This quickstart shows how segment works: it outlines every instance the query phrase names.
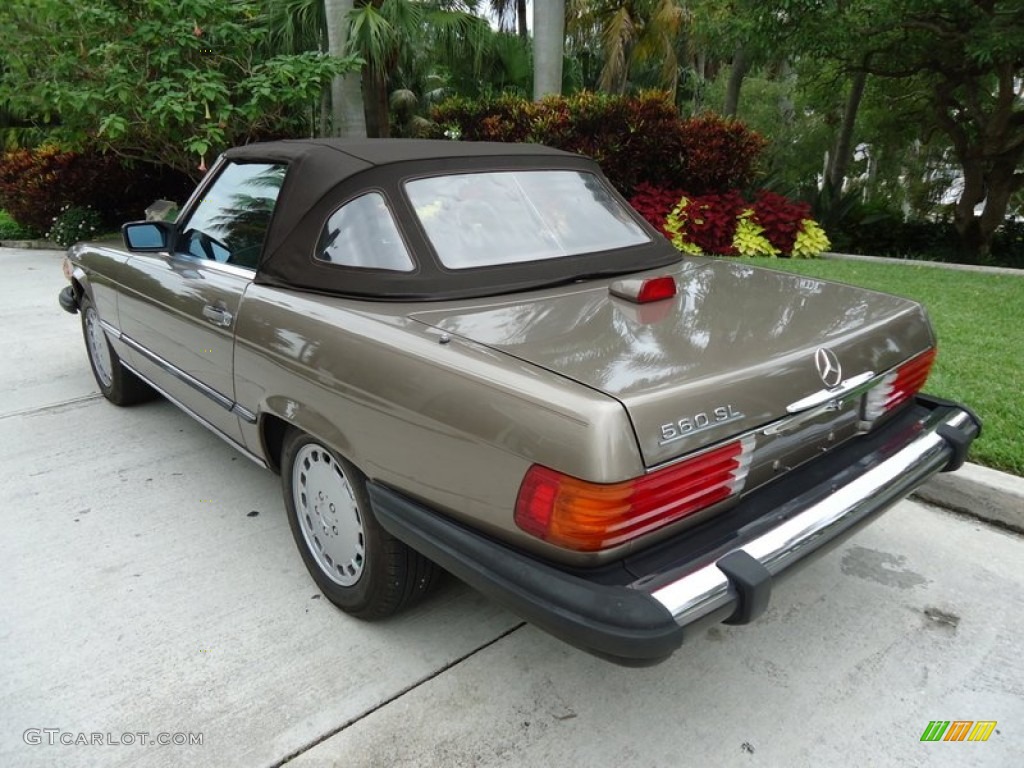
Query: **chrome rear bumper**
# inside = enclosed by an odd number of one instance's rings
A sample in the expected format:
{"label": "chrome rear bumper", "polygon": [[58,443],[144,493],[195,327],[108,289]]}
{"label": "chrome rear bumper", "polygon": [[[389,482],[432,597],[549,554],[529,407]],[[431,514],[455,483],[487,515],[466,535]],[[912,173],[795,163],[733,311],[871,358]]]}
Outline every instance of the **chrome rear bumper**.
{"label": "chrome rear bumper", "polygon": [[732,509],[656,545],[598,569],[584,571],[541,560],[454,521],[388,487],[371,482],[368,488],[374,512],[385,529],[464,581],[542,629],[586,651],[626,666],[653,665],[669,657],[693,630],[716,621],[743,625],[766,610],[776,578],[841,540],[920,486],[934,473],[958,468],[972,440],[980,433],[980,421],[961,406],[920,395],[912,407],[868,435],[857,438],[747,495]]}
{"label": "chrome rear bumper", "polygon": [[[957,409],[943,415],[933,414],[917,438],[846,484],[834,488],[826,498],[814,502],[799,498],[792,501],[794,514],[768,530],[754,534],[740,531],[738,537],[743,543],[695,568],[691,566],[672,572],[647,577],[629,586],[648,593],[666,609],[680,626],[686,626],[731,607],[733,617],[740,611],[744,623],[755,618],[767,605],[771,579],[826,544],[877,515],[946,466],[950,462],[949,430],[961,432],[972,425],[972,417],[964,410]],[[745,570],[742,576],[733,573],[738,567]]]}

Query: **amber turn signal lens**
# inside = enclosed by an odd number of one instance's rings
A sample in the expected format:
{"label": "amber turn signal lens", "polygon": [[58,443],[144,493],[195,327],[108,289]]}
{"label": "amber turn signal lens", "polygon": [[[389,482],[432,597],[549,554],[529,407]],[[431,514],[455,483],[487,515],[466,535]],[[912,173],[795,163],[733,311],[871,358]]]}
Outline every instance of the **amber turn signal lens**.
{"label": "amber turn signal lens", "polygon": [[522,530],[555,545],[579,551],[595,551],[616,546],[700,511],[739,493],[746,479],[754,446],[753,438],[743,438],[632,480],[610,484],[591,483],[536,464],[529,469],[520,487],[515,512],[515,521]]}

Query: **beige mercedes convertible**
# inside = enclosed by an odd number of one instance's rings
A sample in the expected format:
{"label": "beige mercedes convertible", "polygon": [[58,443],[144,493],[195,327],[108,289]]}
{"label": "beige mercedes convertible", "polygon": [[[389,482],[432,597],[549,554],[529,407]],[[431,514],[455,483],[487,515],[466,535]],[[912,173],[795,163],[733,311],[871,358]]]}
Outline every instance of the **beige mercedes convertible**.
{"label": "beige mercedes convertible", "polygon": [[80,315],[89,361],[103,395],[120,406],[161,394],[255,462],[281,475],[287,513],[300,554],[319,589],[342,610],[364,619],[386,617],[423,596],[443,568],[538,626],[579,648],[625,665],[652,664],[671,656],[687,635],[712,622],[748,623],[765,610],[779,576],[856,530],[938,472],[957,469],[981,425],[968,408],[920,394],[937,351],[924,308],[903,298],[710,258],[683,256],[628,207],[591,160],[540,146],[400,140],[298,140],[231,149],[218,160],[175,220],[125,224],[124,248],[82,243],[69,250],[61,306]]}

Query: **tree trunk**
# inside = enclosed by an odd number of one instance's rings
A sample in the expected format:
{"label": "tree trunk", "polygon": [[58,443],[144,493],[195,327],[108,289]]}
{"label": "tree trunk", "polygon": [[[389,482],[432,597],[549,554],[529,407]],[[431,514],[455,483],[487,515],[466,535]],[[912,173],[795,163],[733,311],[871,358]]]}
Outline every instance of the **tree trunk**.
{"label": "tree trunk", "polygon": [[[974,157],[961,158],[964,175],[964,188],[954,210],[954,225],[960,237],[964,254],[969,261],[984,262],[990,253],[995,232],[1004,221],[1010,200],[1015,193],[1024,186],[1024,174],[1016,173],[1015,168],[1020,161],[1021,152],[1015,152],[1016,157],[986,162]],[[975,215],[975,209],[980,203],[985,203],[980,216]]]}
{"label": "tree trunk", "polygon": [[516,6],[517,12],[517,27],[519,36],[525,41],[528,40],[529,35],[527,11],[527,4],[526,0],[517,0]]}
{"label": "tree trunk", "polygon": [[[790,91],[784,89],[778,100],[778,108],[781,121],[786,124],[792,123],[795,115],[795,106]],[[777,72],[777,78],[784,88],[790,87],[791,82],[796,79],[793,77],[792,68],[788,59],[783,59],[778,63]]]}
{"label": "tree trunk", "polygon": [[702,111],[707,83],[707,55],[705,49],[699,49],[693,58],[693,62],[697,83],[693,89],[692,108],[693,115]]}
{"label": "tree trunk", "polygon": [[565,18],[565,0],[535,0],[533,5],[534,59],[534,99],[538,100],[549,94],[560,94],[561,90]]}
{"label": "tree trunk", "polygon": [[325,137],[330,135],[331,117],[331,90],[329,86],[322,89],[320,103],[320,113],[318,137]]}
{"label": "tree trunk", "polygon": [[852,144],[854,129],[867,78],[867,73],[863,71],[858,71],[853,74],[850,91],[833,153],[827,181],[832,190],[837,194],[842,190],[852,153]]}
{"label": "tree trunk", "polygon": [[724,102],[723,113],[725,117],[735,117],[737,113],[741,87],[746,74],[749,69],[749,59],[743,47],[737,45],[734,54]]}
{"label": "tree trunk", "polygon": [[364,65],[362,72],[362,79],[365,108],[365,136],[372,138],[388,138],[390,134],[390,117],[386,82],[386,78],[384,74],[375,70],[368,65]]}
{"label": "tree trunk", "polygon": [[[354,138],[367,136],[359,74],[353,72],[342,76],[335,77],[331,86],[333,132],[335,136]],[[346,53],[348,27],[346,18],[353,8],[354,0],[324,0],[329,55],[343,57]]]}

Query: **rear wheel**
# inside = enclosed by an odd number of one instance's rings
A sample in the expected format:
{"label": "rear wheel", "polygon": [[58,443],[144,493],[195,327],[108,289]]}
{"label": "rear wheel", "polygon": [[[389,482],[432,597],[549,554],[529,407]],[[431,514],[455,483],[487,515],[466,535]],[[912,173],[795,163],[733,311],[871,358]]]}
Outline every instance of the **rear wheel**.
{"label": "rear wheel", "polygon": [[82,322],[83,335],[90,364],[96,381],[104,397],[116,405],[124,406],[152,399],[157,395],[150,387],[122,365],[119,357],[111,345],[102,326],[97,310],[87,295],[83,294],[79,304]]}
{"label": "rear wheel", "polygon": [[309,573],[323,593],[343,611],[363,619],[376,619],[388,616],[412,604],[428,591],[436,581],[438,570],[434,564],[385,531],[373,516],[362,472],[311,436],[292,430],[285,439],[282,464],[282,478],[284,498],[293,535]]}

